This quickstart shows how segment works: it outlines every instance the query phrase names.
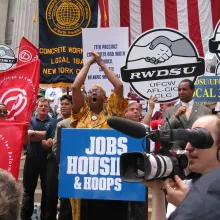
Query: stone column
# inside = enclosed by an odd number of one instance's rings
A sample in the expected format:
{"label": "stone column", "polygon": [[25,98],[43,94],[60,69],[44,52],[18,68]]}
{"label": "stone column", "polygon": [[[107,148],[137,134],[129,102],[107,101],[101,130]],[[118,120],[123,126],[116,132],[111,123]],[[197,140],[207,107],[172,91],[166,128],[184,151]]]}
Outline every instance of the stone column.
{"label": "stone column", "polygon": [[8,8],[9,0],[0,0],[0,44],[5,44],[5,40],[6,26],[7,20]]}
{"label": "stone column", "polygon": [[5,39],[5,44],[10,46],[12,42],[13,29],[14,25],[15,9],[16,4],[16,0],[9,0],[8,11],[6,24]]}
{"label": "stone column", "polygon": [[[18,50],[18,47],[20,43],[21,38],[24,36],[38,48],[39,36],[39,29],[38,8],[38,0],[16,0],[15,15],[13,32],[12,43],[12,47],[13,49],[17,48],[15,51],[15,54]],[[34,10],[36,10],[36,22],[33,22]]]}

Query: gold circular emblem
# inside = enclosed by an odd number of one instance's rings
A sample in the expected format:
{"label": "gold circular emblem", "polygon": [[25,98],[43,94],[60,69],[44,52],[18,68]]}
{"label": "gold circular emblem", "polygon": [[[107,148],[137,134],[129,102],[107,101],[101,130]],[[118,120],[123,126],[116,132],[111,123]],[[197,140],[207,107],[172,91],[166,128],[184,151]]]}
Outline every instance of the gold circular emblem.
{"label": "gold circular emblem", "polygon": [[90,6],[87,1],[88,0],[51,0],[47,7],[46,12],[46,19],[48,26],[53,33],[60,36],[76,36],[82,33],[82,28],[87,28],[91,20],[91,11]]}

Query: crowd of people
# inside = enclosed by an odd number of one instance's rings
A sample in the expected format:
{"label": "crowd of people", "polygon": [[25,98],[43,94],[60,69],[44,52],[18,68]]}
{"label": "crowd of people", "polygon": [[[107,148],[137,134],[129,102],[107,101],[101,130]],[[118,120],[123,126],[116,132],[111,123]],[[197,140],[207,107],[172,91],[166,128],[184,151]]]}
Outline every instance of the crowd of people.
{"label": "crowd of people", "polygon": [[[124,117],[129,120],[143,123],[150,126],[154,129],[190,129],[196,127],[201,127],[207,129],[214,140],[214,144],[207,149],[199,149],[185,142],[172,143],[171,150],[185,152],[189,159],[189,169],[197,174],[189,181],[184,182],[177,176],[173,179],[151,181],[144,183],[152,189],[153,200],[152,220],[173,219],[203,219],[199,211],[199,205],[207,209],[206,216],[213,210],[212,204],[216,209],[212,215],[220,217],[218,212],[216,200],[219,196],[215,194],[219,188],[214,181],[218,181],[220,154],[219,148],[220,144],[219,134],[220,124],[219,117],[210,113],[218,113],[207,107],[193,102],[194,82],[184,79],[178,86],[179,103],[160,104],[160,110],[154,113],[155,105],[157,101],[156,97],[151,96],[148,103],[148,110],[146,115],[142,115],[142,106],[137,101],[126,99],[123,94],[123,84],[113,72],[104,63],[99,54],[93,51],[89,60],[78,74],[71,88],[47,88],[45,94],[40,93],[27,133],[28,139],[24,142],[26,153],[23,178],[23,188],[5,171],[0,170],[0,219],[18,219],[12,216],[20,215],[22,220],[31,220],[34,208],[34,196],[39,176],[41,181],[42,194],[41,203],[41,220],[55,220],[57,216],[58,195],[59,151],[57,145],[58,127],[87,128],[108,128],[107,119],[112,116]],[[60,198],[60,211],[59,219],[90,220],[108,219],[123,220],[130,218],[129,220],[146,220],[146,202],[131,202],[107,200],[94,200],[70,198]],[[98,83],[94,85],[85,92],[83,86],[90,68],[95,62],[102,69],[106,77],[113,87],[112,92],[108,98],[105,91]],[[0,120],[6,120],[7,112],[7,106],[0,103]],[[151,142],[150,151],[156,154],[162,144]],[[6,180],[13,185],[7,193],[3,194],[3,186]],[[8,194],[12,193],[15,198],[1,199]],[[196,206],[196,211],[189,207]],[[209,198],[208,204],[204,198]],[[8,205],[11,199],[13,205]],[[218,219],[216,218],[203,218],[207,219]],[[168,206],[165,205],[168,200]]]}

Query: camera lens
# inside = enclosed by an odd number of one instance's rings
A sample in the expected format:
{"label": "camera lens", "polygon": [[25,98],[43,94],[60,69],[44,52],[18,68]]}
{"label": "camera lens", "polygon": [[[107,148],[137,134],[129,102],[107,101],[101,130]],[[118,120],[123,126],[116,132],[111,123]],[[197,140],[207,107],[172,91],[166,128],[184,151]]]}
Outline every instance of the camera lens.
{"label": "camera lens", "polygon": [[172,161],[169,157],[165,156],[148,154],[147,157],[145,168],[146,175],[146,180],[156,179],[161,178],[168,176],[172,173],[173,167]]}
{"label": "camera lens", "polygon": [[[173,157],[169,157],[160,155],[155,155],[141,152],[135,152],[133,153],[125,153],[120,156],[120,176],[123,181],[135,182],[139,182],[157,179],[166,177],[170,175],[173,171],[174,168]],[[176,161],[177,163],[177,159],[175,157]]]}
{"label": "camera lens", "polygon": [[144,177],[145,174],[144,169],[144,159],[145,158],[141,157],[137,159],[137,166],[136,164],[137,168],[137,176],[140,177]]}

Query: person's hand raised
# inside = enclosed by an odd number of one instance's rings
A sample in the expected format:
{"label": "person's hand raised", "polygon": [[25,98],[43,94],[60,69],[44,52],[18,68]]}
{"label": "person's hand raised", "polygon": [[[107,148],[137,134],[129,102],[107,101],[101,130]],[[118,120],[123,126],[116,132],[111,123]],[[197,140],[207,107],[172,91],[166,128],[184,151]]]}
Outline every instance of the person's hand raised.
{"label": "person's hand raised", "polygon": [[151,95],[149,99],[149,109],[150,109],[154,110],[155,106],[155,103],[159,102],[158,101],[157,97]]}
{"label": "person's hand raised", "polygon": [[96,62],[95,56],[94,56],[92,52],[90,52],[88,53],[92,55],[91,56],[89,60],[88,61],[88,62],[91,66],[94,62]]}
{"label": "person's hand raised", "polygon": [[94,61],[99,65],[101,65],[103,61],[102,60],[101,56],[95,51],[91,51],[90,53],[92,56],[92,58],[93,56],[95,60]]}

